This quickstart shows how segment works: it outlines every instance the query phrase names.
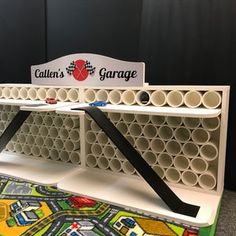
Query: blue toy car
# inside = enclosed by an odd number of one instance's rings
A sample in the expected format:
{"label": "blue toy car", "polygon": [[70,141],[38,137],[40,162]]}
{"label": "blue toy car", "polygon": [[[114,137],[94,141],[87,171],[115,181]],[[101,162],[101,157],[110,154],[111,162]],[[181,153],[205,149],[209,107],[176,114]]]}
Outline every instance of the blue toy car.
{"label": "blue toy car", "polygon": [[108,104],[104,101],[96,101],[88,104],[91,106],[102,106],[102,107],[107,105]]}

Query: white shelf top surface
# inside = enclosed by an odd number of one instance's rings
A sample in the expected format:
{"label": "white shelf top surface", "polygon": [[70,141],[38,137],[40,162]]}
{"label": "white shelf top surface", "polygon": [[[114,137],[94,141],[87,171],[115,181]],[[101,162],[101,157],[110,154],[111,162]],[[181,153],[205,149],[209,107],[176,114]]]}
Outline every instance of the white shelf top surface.
{"label": "white shelf top surface", "polygon": [[[107,105],[103,107],[99,107],[102,111],[107,112],[113,112],[130,113],[147,114],[168,116],[189,117],[210,118],[218,116],[221,112],[221,110],[219,109],[214,109],[198,108],[194,109],[190,108],[185,108],[179,107],[181,108],[165,107],[143,106],[131,105],[133,106],[123,105],[115,105],[107,104]],[[87,103],[79,104],[79,103],[74,105],[68,106],[66,106],[56,109],[57,114],[58,113],[74,115],[83,115],[84,113],[83,111],[75,110],[70,110],[73,108],[89,106]]]}
{"label": "white shelf top surface", "polygon": [[78,167],[70,165],[66,165],[64,164],[42,159],[34,159],[27,157],[17,155],[2,153],[0,155],[0,174],[12,176],[29,181],[32,181],[39,184],[50,185],[55,185],[62,180],[67,177],[74,173],[78,171]]}
{"label": "white shelf top surface", "polygon": [[102,201],[112,204],[122,206],[144,212],[153,216],[157,216],[180,223],[189,224],[198,227],[210,226],[215,221],[216,213],[220,200],[220,196],[218,195],[194,191],[171,186],[171,188],[183,201],[200,206],[200,209],[196,218],[175,213],[169,210],[169,209],[165,204],[146,182],[140,179],[132,177],[120,176],[113,174],[102,173],[97,171],[85,169],[79,169],[77,173],[63,180],[58,183],[58,188],[65,191],[96,199]]}

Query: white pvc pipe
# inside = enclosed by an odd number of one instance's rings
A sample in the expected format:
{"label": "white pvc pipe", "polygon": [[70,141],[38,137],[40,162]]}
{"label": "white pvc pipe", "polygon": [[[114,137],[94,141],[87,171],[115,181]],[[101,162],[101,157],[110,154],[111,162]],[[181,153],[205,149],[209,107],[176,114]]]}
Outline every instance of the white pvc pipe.
{"label": "white pvc pipe", "polygon": [[201,123],[199,118],[195,118],[185,117],[187,118],[183,118],[183,122],[186,128],[194,129],[198,127],[199,127],[199,126]]}
{"label": "white pvc pipe", "polygon": [[184,97],[183,92],[182,92],[178,90],[173,90],[169,92],[168,92],[167,96],[166,100],[167,98],[167,102],[169,106],[174,107],[178,107],[182,105],[184,101]]}
{"label": "white pvc pipe", "polygon": [[30,130],[31,134],[34,135],[38,135],[39,133],[39,126],[35,125],[31,125]]}
{"label": "white pvc pipe", "polygon": [[54,143],[52,138],[48,137],[44,140],[44,144],[48,149],[52,148],[53,144]]}
{"label": "white pvc pipe", "polygon": [[101,101],[107,102],[108,100],[108,94],[107,90],[103,89],[99,90],[98,90],[96,94],[96,100]]}
{"label": "white pvc pipe", "polygon": [[59,137],[62,139],[68,139],[69,137],[69,133],[67,129],[63,128],[59,130]]}
{"label": "white pvc pipe", "polygon": [[22,149],[24,154],[28,156],[31,155],[32,151],[31,153],[31,147],[30,146],[26,144],[25,146],[24,144]]}
{"label": "white pvc pipe", "polygon": [[31,100],[36,100],[37,98],[37,92],[36,88],[32,87],[28,89],[28,98]]}
{"label": "white pvc pipe", "polygon": [[86,134],[86,142],[90,144],[91,144],[95,143],[97,138],[95,133],[92,131],[87,131]]}
{"label": "white pvc pipe", "polygon": [[97,136],[97,140],[99,144],[104,145],[106,145],[108,143],[108,139],[107,135],[103,132],[99,132]]}
{"label": "white pvc pipe", "polygon": [[106,145],[106,147],[105,145],[102,151],[103,152],[105,157],[108,158],[113,158],[115,155],[115,151],[114,147],[110,145]]}
{"label": "white pvc pipe", "polygon": [[65,148],[65,150],[70,151],[68,152],[78,150],[80,147],[80,143],[78,142],[73,142],[70,140],[66,140],[64,144]]}
{"label": "white pvc pipe", "polygon": [[94,143],[93,145],[92,143],[91,150],[92,154],[95,156],[100,156],[102,153],[102,147],[98,144]]}
{"label": "white pvc pipe", "polygon": [[146,151],[149,147],[149,143],[147,139],[143,137],[138,137],[135,142],[135,146],[136,146],[138,150],[142,151]]}
{"label": "white pvc pipe", "polygon": [[80,101],[79,100],[79,90],[77,89],[71,88],[68,92],[68,96],[67,96],[69,101],[74,102]]}
{"label": "white pvc pipe", "polygon": [[55,139],[54,144],[56,149],[61,150],[64,148],[64,144],[62,140],[60,139]]}
{"label": "white pvc pipe", "polygon": [[111,170],[115,172],[120,172],[122,169],[122,165],[120,160],[118,159],[112,159],[111,161],[110,159],[109,165]]}
{"label": "white pvc pipe", "polygon": [[56,99],[57,97],[57,89],[55,88],[49,88],[46,93],[47,97],[48,98],[52,98]]}
{"label": "white pvc pipe", "polygon": [[44,159],[48,159],[50,157],[49,150],[48,148],[44,147],[43,146],[40,150],[40,154]]}
{"label": "white pvc pipe", "polygon": [[[14,144],[11,140],[7,145],[6,147],[9,152],[14,152]],[[26,146],[25,144],[23,147],[23,153],[24,151],[24,146]],[[27,144],[27,146],[28,146],[28,145]]]}
{"label": "white pvc pipe", "polygon": [[137,123],[145,125],[150,121],[150,119],[149,115],[137,114],[135,114],[135,118],[137,122]]}
{"label": "white pvc pipe", "polygon": [[186,106],[192,108],[196,108],[200,106],[202,102],[202,94],[199,92],[195,90],[191,90],[187,92],[184,96],[184,102]]}
{"label": "white pvc pipe", "polygon": [[182,173],[181,178],[182,181],[185,185],[190,186],[195,186],[198,182],[198,175],[192,171],[190,170],[186,170]]}
{"label": "white pvc pipe", "polygon": [[40,100],[44,100],[42,101],[46,100],[47,96],[47,89],[42,87],[38,89],[37,92],[37,96],[39,99]]}
{"label": "white pvc pipe", "polygon": [[189,168],[190,163],[189,159],[185,156],[181,155],[177,155],[174,159],[174,165],[176,168],[177,169],[183,171],[181,170],[185,170]]}
{"label": "white pvc pipe", "polygon": [[43,119],[44,124],[47,126],[51,126],[53,124],[53,120],[51,116],[47,114],[46,114]]}
{"label": "white pvc pipe", "polygon": [[38,146],[43,146],[44,142],[44,138],[40,136],[36,136],[35,140],[35,144]]}
{"label": "white pvc pipe", "polygon": [[78,152],[73,152],[71,153],[69,158],[72,163],[75,164],[80,164],[80,156]]}
{"label": "white pvc pipe", "polygon": [[197,173],[203,173],[207,171],[209,166],[208,162],[204,159],[199,157],[195,157],[197,158],[192,159],[190,163],[190,166],[193,171]]}
{"label": "white pvc pipe", "polygon": [[128,123],[132,123],[135,119],[135,118],[134,114],[124,113],[122,113],[122,118],[124,122]]}
{"label": "white pvc pipe", "polygon": [[184,127],[179,127],[175,129],[174,134],[175,139],[179,142],[186,142],[190,140],[191,134],[190,130]]}
{"label": "white pvc pipe", "polygon": [[136,100],[135,99],[135,92],[131,90],[125,90],[122,94],[121,96],[122,102],[123,103],[127,105],[131,105],[135,104]]}
{"label": "white pvc pipe", "polygon": [[141,125],[140,125],[137,123],[132,123],[128,128],[130,135],[137,137],[141,135],[142,133],[142,129]]}
{"label": "white pvc pipe", "polygon": [[131,165],[129,161],[125,161],[122,165],[122,169],[124,172],[125,173],[131,175],[135,173],[135,168]]}
{"label": "white pvc pipe", "polygon": [[165,147],[167,151],[167,152],[173,155],[178,155],[181,151],[181,145],[178,141],[174,140],[171,140],[166,143],[166,147]]}
{"label": "white pvc pipe", "polygon": [[31,151],[32,155],[35,157],[37,157],[41,155],[40,148],[37,146],[32,146]]}
{"label": "white pvc pipe", "polygon": [[40,135],[45,137],[46,136],[48,135],[48,128],[44,126],[41,126],[39,129],[39,133]]}
{"label": "white pvc pipe", "polygon": [[181,126],[182,122],[182,118],[181,117],[177,117],[167,116],[166,119],[166,121],[169,126],[176,127]]}
{"label": "white pvc pipe", "polygon": [[203,105],[207,108],[213,109],[219,107],[221,104],[221,94],[219,92],[215,91],[208,91],[206,92],[205,92],[202,99]]}
{"label": "white pvc pipe", "polygon": [[58,135],[58,129],[54,127],[52,127],[49,129],[49,133],[50,137],[54,138],[58,137],[59,133]]}
{"label": "white pvc pipe", "polygon": [[122,122],[120,122],[116,124],[116,128],[124,135],[126,135],[128,131],[128,127],[126,123]]}
{"label": "white pvc pipe", "polygon": [[69,153],[66,151],[61,151],[59,154],[59,159],[63,162],[68,162],[70,159]]}
{"label": "white pvc pipe", "polygon": [[54,123],[55,127],[60,128],[63,126],[63,119],[61,117],[57,116],[53,119],[53,125]]}
{"label": "white pvc pipe", "polygon": [[155,106],[164,106],[166,103],[166,92],[162,90],[158,90],[154,91],[151,95],[150,99],[151,103]]}
{"label": "white pvc pipe", "polygon": [[3,98],[9,99],[11,96],[11,89],[8,87],[4,87],[2,90]]}
{"label": "white pvc pipe", "polygon": [[94,155],[90,154],[88,155],[87,156],[86,161],[86,165],[89,167],[93,168],[97,166],[97,159]]}
{"label": "white pvc pipe", "polygon": [[143,157],[150,166],[151,164],[151,166],[157,163],[157,158],[156,154],[151,151],[146,151],[145,153],[144,151]]}
{"label": "white pvc pipe", "polygon": [[159,165],[163,168],[168,168],[172,165],[173,161],[173,158],[170,154],[166,153],[161,153],[160,155],[159,153],[157,160]]}
{"label": "white pvc pipe", "polygon": [[209,131],[214,131],[218,129],[220,125],[220,119],[219,117],[215,117],[213,118],[208,118],[202,119],[202,124],[203,128]]}
{"label": "white pvc pipe", "polygon": [[166,140],[170,140],[173,136],[173,129],[170,127],[166,125],[164,125],[160,127],[159,130],[159,135],[161,139]]}
{"label": "white pvc pipe", "polygon": [[11,87],[10,93],[10,97],[14,99],[18,99],[19,97],[19,89],[17,87],[13,87],[12,89]]}
{"label": "white pvc pipe", "polygon": [[124,160],[127,158],[117,149],[116,148],[115,155],[118,159]]}
{"label": "white pvc pipe", "polygon": [[108,159],[102,156],[98,158],[98,166],[99,168],[104,170],[109,168],[109,163]]}
{"label": "white pvc pipe", "polygon": [[119,113],[108,113],[108,115],[109,119],[113,122],[119,122],[121,119],[121,114]]}
{"label": "white pvc pipe", "polygon": [[164,170],[161,166],[157,165],[155,165],[152,167],[153,169],[158,175],[161,179],[164,179],[165,175],[165,171]]}
{"label": "white pvc pipe", "polygon": [[119,104],[121,103],[121,97],[122,95],[120,90],[116,90],[115,88],[115,90],[111,90],[108,95],[108,101],[112,104],[116,104],[114,105]]}
{"label": "white pvc pipe", "polygon": [[128,135],[125,137],[129,142],[133,147],[135,144],[135,140],[132,136]]}
{"label": "white pvc pipe", "polygon": [[0,131],[6,130],[5,129],[5,122],[0,122]]}
{"label": "white pvc pipe", "polygon": [[22,151],[22,145],[18,143],[15,143],[14,148],[15,152],[20,153],[22,153],[23,149]]}
{"label": "white pvc pipe", "polygon": [[23,99],[28,99],[28,89],[24,87],[22,87],[21,89],[20,87],[19,94],[20,98]]}
{"label": "white pvc pipe", "polygon": [[35,139],[34,136],[30,135],[27,135],[26,139],[26,143],[30,145],[33,145],[35,143]]}
{"label": "white pvc pipe", "polygon": [[64,101],[68,100],[67,89],[61,88],[59,88],[57,92],[57,98],[59,101],[66,102]]}
{"label": "white pvc pipe", "polygon": [[209,131],[206,130],[202,128],[196,128],[198,129],[194,129],[192,132],[192,138],[193,142],[200,144],[202,144],[208,142],[210,138],[210,134]]}
{"label": "white pvc pipe", "polygon": [[183,151],[184,155],[189,157],[192,158],[197,156],[199,152],[199,146],[193,142],[188,142],[184,144],[183,147]]}
{"label": "white pvc pipe", "polygon": [[2,113],[1,116],[1,120],[5,122],[8,120],[8,113]]}
{"label": "white pvc pipe", "polygon": [[216,177],[215,171],[213,170],[208,170],[207,172],[203,173],[199,176],[198,182],[201,188],[208,190],[211,190],[215,188],[217,182]]}
{"label": "white pvc pipe", "polygon": [[18,140],[20,144],[24,145],[26,141],[26,136],[23,134],[19,134],[18,136]]}
{"label": "white pvc pipe", "polygon": [[59,160],[59,154],[58,150],[54,149],[51,149],[50,152],[50,158],[55,161],[58,160]]}
{"label": "white pvc pipe", "polygon": [[78,128],[79,126],[79,118],[75,117],[68,117],[64,119],[64,124],[66,128],[71,129]]}
{"label": "white pvc pipe", "polygon": [[143,133],[146,138],[152,138],[156,137],[158,132],[156,126],[155,126],[151,124],[146,124],[148,125],[145,125],[143,129]]}
{"label": "white pvc pipe", "polygon": [[165,176],[168,181],[172,183],[178,183],[181,179],[181,173],[176,169],[172,167],[171,167],[167,169],[165,173]]}
{"label": "white pvc pipe", "polygon": [[96,99],[96,94],[95,90],[91,89],[87,89],[84,93],[85,98],[85,102],[86,102],[90,103],[95,101]]}
{"label": "white pvc pipe", "polygon": [[219,152],[217,147],[214,143],[210,142],[203,144],[200,149],[200,156],[207,160],[207,161],[211,161],[215,160],[218,156]]}
{"label": "white pvc pipe", "polygon": [[165,147],[165,143],[162,139],[156,138],[154,139],[152,139],[150,145],[152,151],[156,153],[160,153],[164,151]]}
{"label": "white pvc pipe", "polygon": [[91,129],[92,130],[96,132],[96,131],[100,131],[101,129],[97,124],[95,121],[91,121],[90,125]]}
{"label": "white pvc pipe", "polygon": [[43,123],[43,116],[39,114],[37,116],[37,113],[34,117],[34,123],[37,125],[42,125]]}
{"label": "white pvc pipe", "polygon": [[135,98],[137,103],[138,104],[144,106],[149,105],[151,101],[150,102],[151,93],[148,91],[141,90],[139,91],[138,91]]}
{"label": "white pvc pipe", "polygon": [[69,134],[69,138],[74,142],[79,142],[80,138],[80,134],[78,129],[74,129],[70,131]]}

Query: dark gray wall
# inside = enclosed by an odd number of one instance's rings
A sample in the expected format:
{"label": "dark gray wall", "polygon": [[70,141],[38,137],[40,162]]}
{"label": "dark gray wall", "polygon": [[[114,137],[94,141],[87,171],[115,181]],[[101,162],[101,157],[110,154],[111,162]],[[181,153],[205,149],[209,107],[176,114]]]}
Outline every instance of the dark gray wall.
{"label": "dark gray wall", "polygon": [[0,83],[20,82],[18,83],[30,82],[30,65],[42,63],[45,61],[45,21],[44,0],[0,0]]}
{"label": "dark gray wall", "polygon": [[236,130],[236,113],[235,109],[236,103],[236,0],[230,0],[102,0],[45,0],[45,5],[43,0],[0,0],[0,82],[30,82],[30,65],[42,63],[46,60],[50,60],[70,53],[87,52],[102,54],[120,59],[142,61],[146,62],[146,80],[152,84],[198,84],[215,85],[226,84],[231,85],[231,92],[229,126],[226,171],[226,187],[236,190],[236,175],[234,170],[236,165],[236,148],[234,137]]}

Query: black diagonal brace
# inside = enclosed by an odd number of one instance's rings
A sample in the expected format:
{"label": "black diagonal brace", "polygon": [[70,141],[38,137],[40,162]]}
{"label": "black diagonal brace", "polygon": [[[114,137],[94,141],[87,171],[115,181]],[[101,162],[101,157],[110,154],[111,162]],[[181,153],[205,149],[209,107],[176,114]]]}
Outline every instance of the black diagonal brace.
{"label": "black diagonal brace", "polygon": [[0,137],[0,153],[3,150],[14,135],[31,113],[31,111],[18,111],[18,112],[14,118],[13,118],[11,122],[4,131]]}
{"label": "black diagonal brace", "polygon": [[91,117],[105,133],[134,167],[145,180],[167,205],[172,211],[177,213],[182,214],[193,217],[196,217],[200,207],[183,202],[156,173],[133,147],[106,116],[104,114],[99,108],[95,107],[82,107],[80,108],[74,108],[71,110],[82,110],[89,114]]}

